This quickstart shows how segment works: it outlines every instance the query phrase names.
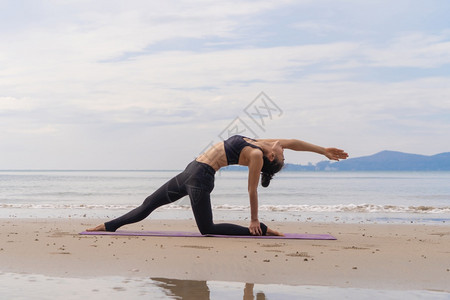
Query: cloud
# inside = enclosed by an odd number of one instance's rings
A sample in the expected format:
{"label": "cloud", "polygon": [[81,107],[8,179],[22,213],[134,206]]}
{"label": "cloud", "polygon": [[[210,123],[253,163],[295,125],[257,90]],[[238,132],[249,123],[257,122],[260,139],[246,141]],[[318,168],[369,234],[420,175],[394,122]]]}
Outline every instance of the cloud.
{"label": "cloud", "polygon": [[410,33],[396,38],[389,42],[387,47],[367,49],[365,52],[370,66],[406,67],[429,68],[438,67],[444,65],[450,64],[450,31],[445,31],[438,35],[432,35],[419,32]]}
{"label": "cloud", "polygon": [[27,99],[20,99],[13,97],[0,97],[0,112],[11,112],[16,111],[29,110],[33,107],[32,102]]}
{"label": "cloud", "polygon": [[[0,50],[0,136],[7,144],[4,149],[13,149],[0,162],[14,166],[20,159],[17,153],[30,156],[29,164],[42,160],[42,168],[57,155],[54,166],[73,161],[79,166],[109,168],[109,161],[103,160],[100,149],[118,158],[132,153],[128,164],[141,168],[140,161],[147,151],[161,151],[165,156],[154,164],[170,161],[175,168],[193,155],[178,153],[176,160],[167,158],[183,141],[185,153],[194,153],[218,135],[263,90],[284,110],[283,116],[264,132],[258,132],[262,136],[298,137],[315,142],[339,143],[344,139],[353,152],[368,154],[374,147],[387,148],[394,146],[412,152],[429,151],[426,145],[438,145],[432,149],[446,149],[438,140],[444,136],[449,123],[449,87],[450,37],[448,26],[431,19],[426,26],[418,23],[416,17],[424,8],[438,20],[438,6],[405,9],[403,3],[392,4],[387,12],[385,4],[358,4],[354,0],[339,6],[330,1],[233,1],[229,2],[191,1],[162,2],[138,1],[127,3],[120,1],[46,1],[23,6],[9,2],[0,15],[0,34],[4,42]],[[158,139],[175,149],[168,151],[162,145],[142,146],[143,141],[153,141]],[[86,163],[72,158],[74,153],[93,152],[84,156]],[[367,140],[363,143],[354,140],[350,136]],[[74,143],[73,151],[64,145]],[[32,144],[34,152],[26,151]]]}

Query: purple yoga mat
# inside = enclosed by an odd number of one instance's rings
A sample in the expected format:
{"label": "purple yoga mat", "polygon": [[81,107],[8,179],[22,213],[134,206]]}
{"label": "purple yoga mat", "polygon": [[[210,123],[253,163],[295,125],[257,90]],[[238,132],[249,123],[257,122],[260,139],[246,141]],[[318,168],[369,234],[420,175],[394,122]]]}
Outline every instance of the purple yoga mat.
{"label": "purple yoga mat", "polygon": [[173,231],[131,231],[119,230],[115,232],[100,231],[96,231],[92,232],[84,231],[79,234],[84,235],[101,235],[124,236],[150,236],[173,237],[209,237],[232,238],[245,238],[268,239],[296,239],[319,240],[336,240],[336,238],[331,235],[327,234],[309,234],[291,233],[287,233],[283,236],[246,236],[224,235],[203,235],[199,233],[195,232]]}

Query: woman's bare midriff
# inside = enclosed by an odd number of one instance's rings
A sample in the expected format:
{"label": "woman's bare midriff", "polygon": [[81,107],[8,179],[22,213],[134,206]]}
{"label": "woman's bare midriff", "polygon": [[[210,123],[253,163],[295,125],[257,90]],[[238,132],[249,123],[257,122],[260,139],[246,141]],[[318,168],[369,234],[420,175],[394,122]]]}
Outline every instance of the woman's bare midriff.
{"label": "woman's bare midriff", "polygon": [[223,142],[219,142],[200,155],[196,158],[196,161],[201,162],[207,164],[217,171],[221,168],[225,166],[227,166],[227,160],[225,152],[224,144]]}

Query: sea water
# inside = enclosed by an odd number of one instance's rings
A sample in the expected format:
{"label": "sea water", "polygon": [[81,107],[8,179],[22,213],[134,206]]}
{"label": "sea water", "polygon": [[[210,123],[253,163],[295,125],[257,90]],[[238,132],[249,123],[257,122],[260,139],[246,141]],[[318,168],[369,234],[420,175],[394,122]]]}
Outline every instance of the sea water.
{"label": "sea water", "polygon": [[[268,188],[259,187],[259,203],[260,219],[266,221],[345,222],[384,223],[419,223],[450,224],[450,172],[281,172],[276,175]],[[114,218],[140,205],[145,198],[180,171],[0,171],[0,218]],[[215,188],[211,195],[215,220],[245,220],[249,218],[249,203],[247,191],[247,171],[218,171],[215,178]],[[188,196],[157,210],[149,217],[156,219],[189,219],[193,217]]]}

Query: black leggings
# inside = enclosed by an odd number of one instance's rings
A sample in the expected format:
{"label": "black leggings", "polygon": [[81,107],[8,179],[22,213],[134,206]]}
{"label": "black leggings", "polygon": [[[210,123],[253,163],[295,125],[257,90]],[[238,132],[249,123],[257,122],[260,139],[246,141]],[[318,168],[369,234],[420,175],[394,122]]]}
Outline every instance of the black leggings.
{"label": "black leggings", "polygon": [[[209,165],[194,160],[186,168],[183,172],[171,179],[152,194],[146,198],[142,205],[136,208],[122,216],[105,223],[106,231],[115,231],[120,227],[124,225],[141,221],[157,208],[163,205],[171,203],[187,195],[189,195],[193,212],[196,222],[201,234],[236,235],[251,235],[249,228],[233,224],[224,223],[218,224],[214,224],[211,206],[210,194],[214,187],[214,180],[215,170]],[[260,222],[261,229],[264,236],[267,231],[267,226]]]}

